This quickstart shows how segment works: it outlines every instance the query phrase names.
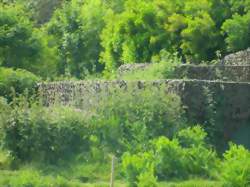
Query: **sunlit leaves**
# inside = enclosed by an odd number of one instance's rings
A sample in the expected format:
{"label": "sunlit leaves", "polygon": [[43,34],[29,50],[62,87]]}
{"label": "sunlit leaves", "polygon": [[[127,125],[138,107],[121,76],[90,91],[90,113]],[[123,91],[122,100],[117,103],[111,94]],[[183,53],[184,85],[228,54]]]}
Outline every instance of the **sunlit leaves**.
{"label": "sunlit leaves", "polygon": [[235,51],[247,48],[248,46],[249,48],[250,38],[250,11],[248,14],[241,16],[237,14],[234,15],[232,19],[229,19],[225,21],[222,28],[226,35],[227,35],[226,42],[229,50],[231,51]]}

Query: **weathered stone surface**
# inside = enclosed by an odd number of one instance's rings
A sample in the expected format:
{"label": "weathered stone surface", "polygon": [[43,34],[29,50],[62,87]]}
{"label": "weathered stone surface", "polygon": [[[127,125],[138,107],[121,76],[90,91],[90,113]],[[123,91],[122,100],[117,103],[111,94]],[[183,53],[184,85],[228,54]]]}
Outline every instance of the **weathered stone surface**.
{"label": "weathered stone surface", "polygon": [[150,66],[150,63],[138,63],[134,64],[126,64],[122,65],[118,68],[118,72],[119,76],[121,76],[125,74],[125,73],[132,72],[138,70],[144,70]]}
{"label": "weathered stone surface", "polygon": [[[217,130],[215,133],[220,138],[216,144],[219,148],[225,146],[225,142],[231,140],[235,132],[242,127],[250,122],[250,83],[244,82],[237,83],[237,82],[214,81],[200,80],[176,80],[137,81],[91,81],[63,82],[41,83],[39,86],[39,91],[43,99],[45,105],[51,105],[56,103],[74,106],[83,110],[90,110],[98,105],[101,100],[107,97],[116,90],[126,91],[126,89],[146,89],[152,87],[150,86],[166,89],[166,92],[170,93],[174,93],[180,96],[186,111],[189,124],[203,124],[207,128],[214,128],[215,125]],[[218,131],[218,126],[221,127],[221,131]]]}
{"label": "weathered stone surface", "polygon": [[189,79],[208,80],[221,80],[225,81],[246,82],[250,82],[250,65],[199,65],[180,65],[182,66],[177,66],[175,69],[174,78],[183,79]]}
{"label": "weathered stone surface", "polygon": [[[249,93],[250,89],[250,83],[237,83],[233,82],[211,81],[186,81],[182,84],[185,84],[183,91],[177,93],[181,96],[183,104],[187,107],[186,111],[189,123],[196,124],[202,124],[207,129],[213,129],[217,139],[214,140],[214,144],[219,147],[225,147],[225,143],[232,140],[235,133],[236,132],[247,125],[248,127],[250,120],[250,97]],[[244,146],[249,146],[249,144]]]}
{"label": "weathered stone surface", "polygon": [[221,64],[232,65],[250,65],[250,48],[249,48],[246,50],[240,51],[236,53],[231,54],[224,57],[224,58],[221,62]]}
{"label": "weathered stone surface", "polygon": [[72,81],[44,83],[40,83],[38,87],[39,87],[39,92],[46,106],[53,104],[58,103],[65,105],[74,105],[79,102],[84,101],[81,104],[83,108],[86,108],[90,101],[99,100],[104,96],[108,96],[112,92],[117,89],[126,91],[126,89],[139,89],[143,89],[147,87],[152,86],[158,87],[165,84],[169,84],[168,89],[172,91],[176,92],[180,89],[176,87],[182,81],[174,80],[166,80],[146,81],[148,82],[142,81],[128,81],[118,80],[114,81]]}
{"label": "weathered stone surface", "polygon": [[[48,106],[57,103],[65,105],[70,105],[83,110],[90,110],[95,107],[104,99],[108,97],[118,89],[124,91],[128,89],[132,89],[136,90],[154,87],[166,89],[166,93],[174,93],[180,96],[186,111],[188,123],[193,124],[203,124],[205,128],[210,132],[214,130],[215,137],[219,137],[215,140],[217,147],[223,147],[227,141],[231,140],[237,133],[238,129],[249,129],[250,117],[250,49],[224,57],[223,61],[217,65],[211,66],[182,65],[176,67],[174,77],[178,79],[168,80],[142,81],[125,81],[121,80],[111,81],[72,81],[43,83],[39,84],[39,91],[44,102]],[[130,64],[119,67],[119,74],[121,75],[127,72],[137,70],[145,70],[150,64],[138,64],[134,65]],[[250,147],[250,141],[246,146]]]}

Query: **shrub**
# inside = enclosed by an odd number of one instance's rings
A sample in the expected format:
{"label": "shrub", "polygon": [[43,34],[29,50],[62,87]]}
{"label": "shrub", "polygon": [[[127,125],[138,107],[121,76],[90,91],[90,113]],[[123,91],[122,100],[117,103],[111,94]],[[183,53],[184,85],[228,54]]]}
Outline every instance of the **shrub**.
{"label": "shrub", "polygon": [[15,90],[15,93],[18,95],[24,93],[25,90],[27,89],[30,94],[34,93],[34,90],[38,81],[39,81],[39,78],[33,74],[25,70],[21,70],[21,69],[14,70],[10,68],[1,68],[0,66],[0,96],[2,96],[8,98],[9,100],[12,98],[13,90]]}
{"label": "shrub", "polygon": [[240,144],[239,146],[232,144],[230,144],[230,149],[224,153],[223,158],[224,156],[224,160],[221,167],[221,177],[226,187],[227,186],[232,187],[236,187],[249,186],[250,184],[250,152],[242,146]]}
{"label": "shrub", "polygon": [[178,96],[171,94],[166,94],[163,89],[152,88],[144,89],[135,89],[127,88],[127,90],[114,91],[100,106],[97,111],[98,116],[94,123],[100,125],[97,133],[104,144],[110,145],[111,151],[119,154],[125,151],[145,150],[148,145],[148,140],[160,136],[165,135],[171,137],[184,123],[183,114],[183,110],[181,106],[181,102]]}
{"label": "shrub", "polygon": [[3,135],[3,124],[6,123],[6,122],[8,118],[8,116],[11,110],[10,106],[7,104],[7,100],[5,99],[6,98],[0,97],[0,147],[1,147]]}
{"label": "shrub", "polygon": [[199,146],[193,146],[190,148],[184,149],[185,153],[184,154],[184,163],[186,172],[191,176],[209,177],[212,176],[214,171],[216,170],[219,163],[219,161],[216,154],[213,150],[207,148],[201,145],[197,145]]}
{"label": "shrub", "polygon": [[184,149],[184,154],[185,168],[189,174],[189,175],[204,176],[209,176],[218,163],[217,159],[216,154],[213,150],[209,148],[209,146],[206,142],[207,133],[201,128],[203,127],[196,125],[198,126],[191,127],[181,130],[177,133],[177,139],[179,140],[180,144]]}
{"label": "shrub", "polygon": [[[178,137],[182,137],[182,139],[175,139],[177,138],[171,140],[165,137],[161,137],[154,140],[152,146],[154,151],[153,162],[155,167],[154,170],[159,180],[173,179],[177,178],[179,179],[186,178],[191,176],[195,176],[210,177],[217,168],[215,167],[218,165],[218,161],[216,153],[205,143],[206,134],[203,129],[199,126],[195,126],[195,127],[182,130],[178,133]],[[185,144],[184,140],[187,141]]]}
{"label": "shrub", "polygon": [[187,173],[184,166],[184,151],[179,144],[178,140],[174,139],[172,141],[165,137],[161,137],[155,141],[155,154],[156,156],[154,160],[155,160],[156,164],[156,173],[160,180],[166,179],[177,178],[181,178],[186,177]]}
{"label": "shrub", "polygon": [[80,151],[87,151],[89,147],[88,143],[89,131],[82,113],[77,112],[73,109],[65,107],[59,108],[45,108],[37,104],[33,104],[30,108],[25,103],[18,103],[18,106],[14,106],[7,123],[3,125],[3,131],[4,135],[3,140],[3,144],[6,149],[10,150],[13,156],[22,160],[29,160],[31,159],[52,162],[58,161],[63,158],[67,158],[71,155]]}
{"label": "shrub", "polygon": [[204,145],[205,143],[205,139],[207,135],[207,133],[203,130],[201,126],[195,126],[193,127],[189,127],[185,129],[180,130],[177,134],[177,138],[179,141],[181,145],[181,146],[189,148],[190,147],[195,147],[200,145]]}
{"label": "shrub", "polygon": [[13,167],[13,159],[7,152],[3,151],[0,149],[0,170],[5,170],[9,169]]}
{"label": "shrub", "polygon": [[138,178],[139,182],[137,184],[138,187],[155,187],[159,186],[157,184],[157,180],[153,173],[151,172],[147,172],[140,174]]}
{"label": "shrub", "polygon": [[155,184],[155,180],[153,172],[153,154],[149,153],[141,153],[137,155],[131,155],[128,153],[127,153],[123,155],[122,160],[122,170],[125,175],[126,178],[129,183],[129,186],[137,186],[137,183],[141,184],[142,187],[143,182],[145,182],[144,184],[147,182],[145,181],[143,181],[143,178],[144,180],[146,175],[150,175],[149,181],[147,181],[148,182],[154,184]]}

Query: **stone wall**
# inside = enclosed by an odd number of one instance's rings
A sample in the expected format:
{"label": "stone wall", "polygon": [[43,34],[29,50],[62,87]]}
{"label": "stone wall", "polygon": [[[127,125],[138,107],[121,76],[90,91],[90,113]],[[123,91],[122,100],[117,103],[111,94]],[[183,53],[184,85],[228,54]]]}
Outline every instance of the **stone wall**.
{"label": "stone wall", "polygon": [[[186,111],[189,122],[193,124],[202,124],[207,129],[215,129],[214,134],[218,139],[213,140],[218,147],[225,147],[226,142],[233,140],[242,136],[242,134],[234,135],[243,128],[249,127],[250,121],[250,83],[223,82],[221,81],[197,81],[184,81],[185,85],[183,91],[177,93],[181,96],[183,104],[187,107]],[[237,143],[242,143],[250,149],[250,144],[244,140]]]}
{"label": "stone wall", "polygon": [[116,90],[122,90],[126,91],[126,89],[141,89],[152,86],[160,86],[167,83],[169,91],[177,92],[181,88],[176,87],[182,82],[177,80],[153,81],[147,81],[149,82],[141,81],[129,81],[117,80],[115,81],[65,81],[59,82],[41,83],[38,85],[40,96],[42,97],[44,105],[48,106],[50,105],[57,104],[70,105],[82,108],[83,109],[87,109],[97,105],[100,100],[104,98],[109,96],[110,94]]}
{"label": "stone wall", "polygon": [[[220,137],[220,141],[215,144],[222,148],[227,140],[228,142],[233,136],[234,132],[250,122],[250,83],[242,83],[219,81],[193,80],[159,80],[155,81],[129,81],[131,82],[123,81],[99,81],[93,82],[89,81],[69,82],[65,82],[43,83],[39,85],[39,90],[44,101],[44,104],[49,105],[57,103],[65,105],[72,105],[85,111],[97,106],[102,99],[108,96],[117,89],[126,91],[126,89],[146,89],[152,86],[157,87],[163,87],[168,92],[175,93],[180,96],[186,111],[188,122],[191,124],[203,124],[207,128],[215,128],[212,126],[216,126],[217,137]],[[217,127],[221,128],[220,132]]]}
{"label": "stone wall", "polygon": [[[226,56],[216,65],[198,65],[184,64],[176,67],[176,71],[174,77],[175,78],[180,79],[185,78],[190,79],[213,80],[223,80],[227,81],[227,80],[231,81],[246,82],[250,81],[250,47],[249,49],[237,52]],[[145,69],[150,67],[150,63],[144,63],[142,64],[124,64],[118,68],[118,72],[119,76],[121,76],[129,72],[145,70]]]}
{"label": "stone wall", "polygon": [[232,65],[248,65],[246,64],[250,65],[250,48],[249,48],[246,50],[240,51],[236,53],[231,54],[224,57],[224,58],[221,62],[221,64]]}
{"label": "stone wall", "polygon": [[[43,83],[39,84],[39,91],[45,105],[47,106],[57,104],[70,105],[83,110],[88,111],[97,106],[104,99],[108,97],[117,90],[125,91],[128,89],[146,89],[152,87],[156,87],[166,89],[166,92],[179,95],[186,110],[187,123],[192,124],[202,124],[209,132],[214,131],[214,137],[218,137],[214,141],[218,147],[224,147],[226,142],[235,138],[237,132],[240,132],[235,139],[245,137],[248,143],[244,144],[250,148],[249,136],[250,130],[249,126],[250,120],[250,49],[225,57],[221,63],[213,66],[193,65],[183,65],[175,67],[174,79],[170,80],[142,81],[78,81],[72,81]],[[148,64],[138,64],[136,65],[128,65],[122,66],[119,70],[120,74],[136,70],[143,70],[149,66]],[[241,132],[247,131],[243,129],[249,129],[244,137]],[[238,143],[242,143],[241,139]]]}
{"label": "stone wall", "polygon": [[138,63],[134,64],[127,64],[121,65],[118,69],[118,75],[121,76],[129,72],[144,70],[150,66],[150,63]]}
{"label": "stone wall", "polygon": [[209,80],[221,80],[225,81],[246,82],[250,82],[250,65],[209,65],[180,65],[182,66],[177,66],[175,69],[174,78],[185,79],[190,79]]}

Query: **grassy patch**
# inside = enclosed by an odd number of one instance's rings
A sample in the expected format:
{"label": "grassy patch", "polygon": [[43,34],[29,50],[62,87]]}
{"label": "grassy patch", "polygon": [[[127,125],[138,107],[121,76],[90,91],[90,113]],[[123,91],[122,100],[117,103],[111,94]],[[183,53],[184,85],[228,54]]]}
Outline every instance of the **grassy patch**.
{"label": "grassy patch", "polygon": [[[13,187],[27,187],[25,186],[34,187],[56,187],[60,186],[65,187],[109,187],[109,180],[101,181],[97,181],[89,182],[85,183],[75,179],[68,179],[61,176],[55,176],[51,175],[49,176],[43,175],[37,171],[32,169],[23,169],[19,171],[8,171],[0,170],[0,186]],[[221,182],[198,179],[194,179],[194,180],[174,182],[160,182],[157,187],[221,187],[223,186]],[[115,186],[120,187],[124,187],[128,185],[122,181],[117,180],[116,182],[115,180]]]}
{"label": "grassy patch", "polygon": [[154,57],[153,62],[147,67],[148,68],[131,71],[129,71],[117,77],[115,77],[115,79],[119,79],[131,81],[137,80],[141,80],[150,81],[158,79],[168,79],[175,78],[175,67],[181,64],[181,59],[176,55],[178,54],[171,54],[164,50],[163,49],[159,55]]}
{"label": "grassy patch", "polygon": [[221,187],[223,186],[221,182],[216,181],[212,181],[199,179],[195,179],[186,181],[172,182],[163,182],[159,183],[159,187]]}
{"label": "grassy patch", "polygon": [[[70,179],[62,177],[63,176],[44,175],[40,172],[36,170],[30,168],[28,169],[23,169],[18,171],[14,171],[0,170],[0,186],[11,187],[28,187],[26,186],[33,187],[59,187],[57,186],[64,187],[108,187],[109,185],[109,180],[101,181],[96,181],[84,183],[79,180],[75,179]],[[126,184],[120,181],[116,181],[116,186],[123,187],[127,186],[126,185]]]}

